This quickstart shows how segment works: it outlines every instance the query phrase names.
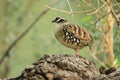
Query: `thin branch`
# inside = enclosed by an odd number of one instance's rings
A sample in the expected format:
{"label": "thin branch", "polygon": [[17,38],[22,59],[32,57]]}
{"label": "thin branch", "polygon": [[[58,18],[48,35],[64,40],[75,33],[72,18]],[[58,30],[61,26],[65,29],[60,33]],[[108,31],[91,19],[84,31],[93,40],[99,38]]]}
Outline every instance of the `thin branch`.
{"label": "thin branch", "polygon": [[108,41],[101,27],[98,28],[97,26],[96,29],[98,29],[100,32],[106,44],[107,43],[108,45]]}
{"label": "thin branch", "polygon": [[120,36],[118,34],[117,37],[120,42]]}
{"label": "thin branch", "polygon": [[[67,0],[67,2],[69,6],[71,12],[73,12],[72,8],[70,4],[69,0]],[[73,13],[72,16],[73,18]]]}
{"label": "thin branch", "polygon": [[120,4],[119,6],[118,3],[114,3],[116,4],[112,4],[112,7],[116,6],[120,8]]}
{"label": "thin branch", "polygon": [[95,7],[91,4],[87,2],[85,1],[87,0],[83,0],[84,3],[90,7],[95,9]]}
{"label": "thin branch", "polygon": [[49,9],[61,12],[68,14],[80,14],[87,13],[97,10],[95,9],[87,10],[87,11],[75,12],[70,12],[58,9],[50,7],[50,6],[45,5],[45,7],[49,8]]}
{"label": "thin branch", "polygon": [[118,0],[119,1],[115,0],[117,4],[117,5],[120,9],[120,1]]}
{"label": "thin branch", "polygon": [[94,24],[96,25],[99,21],[111,13],[111,10],[110,12],[97,19]]}
{"label": "thin branch", "polygon": [[90,55],[100,64],[107,69],[109,68],[103,64],[105,63],[102,63],[94,54],[96,53]]}
{"label": "thin branch", "polygon": [[[83,2],[93,9],[96,9],[95,12],[97,9],[97,8],[93,6],[93,5],[89,3],[85,0],[83,0]],[[103,14],[102,11],[101,13],[99,9],[98,13]],[[86,14],[89,15],[91,14]],[[94,12],[94,11],[93,10],[93,12]]]}
{"label": "thin branch", "polygon": [[[34,26],[36,23],[37,22],[39,22],[37,21],[51,9],[47,8],[43,10],[39,15],[32,23],[33,24],[30,24],[26,30],[12,43],[6,51],[0,60],[0,65],[1,65],[5,58],[8,57],[9,57],[9,53],[12,48],[26,35]],[[53,6],[59,2],[61,0],[54,0],[53,2],[52,0],[52,4],[51,2],[49,6]]]}
{"label": "thin branch", "polygon": [[62,10],[50,7],[50,6],[45,5],[45,7],[49,8],[49,9],[61,12],[69,14],[73,13],[74,12],[69,12]]}
{"label": "thin branch", "polygon": [[120,20],[118,19],[116,14],[113,9],[110,3],[111,2],[109,2],[105,0],[109,7],[110,7],[111,11],[112,14],[118,25],[118,28],[120,28]]}
{"label": "thin branch", "polygon": [[97,0],[98,7],[100,4],[100,0]]}
{"label": "thin branch", "polygon": [[104,3],[103,5],[94,11],[90,13],[88,13],[88,15],[95,14],[96,13],[106,6],[107,4]]}

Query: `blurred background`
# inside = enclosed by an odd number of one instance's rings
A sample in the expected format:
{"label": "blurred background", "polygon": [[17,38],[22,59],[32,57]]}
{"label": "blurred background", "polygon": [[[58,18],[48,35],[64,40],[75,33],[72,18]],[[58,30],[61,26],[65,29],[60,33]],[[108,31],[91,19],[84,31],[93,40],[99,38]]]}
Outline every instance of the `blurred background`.
{"label": "blurred background", "polygon": [[[73,15],[63,12],[50,9],[48,12],[43,15],[29,32],[10,50],[9,54],[9,58],[7,57],[6,57],[3,62],[1,66],[0,64],[0,78],[4,78],[13,77],[20,75],[21,71],[23,71],[25,67],[29,66],[30,65],[37,60],[42,57],[46,54],[53,54],[57,55],[68,54],[75,55],[75,51],[71,49],[65,47],[58,42],[55,38],[53,33],[53,29],[56,24],[51,23],[52,20],[57,16],[61,16],[68,20],[71,23],[80,25],[84,27],[90,32],[93,37],[94,41],[93,46],[93,51],[97,53],[97,56],[100,61],[103,61],[104,56],[103,55],[108,52],[104,52],[104,40],[102,40],[100,31],[97,30],[94,24],[96,20],[106,13],[106,10],[104,9],[101,10],[101,14],[98,15],[97,13],[89,15],[86,15],[86,13],[82,13],[74,14]],[[0,59],[1,59],[3,55],[8,48],[16,38],[20,35],[29,27],[42,11],[46,9],[45,5],[49,6],[50,3],[55,1],[53,0],[0,0]],[[71,11],[70,7],[71,5],[72,10],[76,12],[79,12],[86,11],[98,8],[104,4],[104,0],[69,0],[70,5],[69,7],[68,0],[58,0],[59,2],[50,7],[69,12]],[[119,61],[120,55],[120,36],[119,38],[120,31],[118,28],[116,23],[112,26],[114,26],[113,33],[113,38],[114,38],[113,42],[114,46],[113,50],[115,55],[116,66],[118,67],[120,63]],[[95,61],[95,59],[89,54],[91,53],[88,48],[89,47],[85,47],[85,48],[80,50],[79,53],[80,55],[88,58]],[[96,25],[104,26],[107,20],[103,19]],[[116,10],[120,9],[117,5],[112,7]],[[118,0],[113,0],[112,4],[117,4],[117,1]],[[96,62],[96,63],[99,68],[100,64]],[[110,60],[106,61],[109,62],[109,61]]]}

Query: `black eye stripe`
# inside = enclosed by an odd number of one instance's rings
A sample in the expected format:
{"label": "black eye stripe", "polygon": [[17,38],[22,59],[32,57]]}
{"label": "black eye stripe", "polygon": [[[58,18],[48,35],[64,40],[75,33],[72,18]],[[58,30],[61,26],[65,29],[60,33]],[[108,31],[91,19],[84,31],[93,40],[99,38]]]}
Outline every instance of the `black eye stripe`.
{"label": "black eye stripe", "polygon": [[57,22],[59,23],[64,21],[64,19],[61,19]]}
{"label": "black eye stripe", "polygon": [[68,21],[62,18],[58,17],[53,21],[57,23],[67,22]]}

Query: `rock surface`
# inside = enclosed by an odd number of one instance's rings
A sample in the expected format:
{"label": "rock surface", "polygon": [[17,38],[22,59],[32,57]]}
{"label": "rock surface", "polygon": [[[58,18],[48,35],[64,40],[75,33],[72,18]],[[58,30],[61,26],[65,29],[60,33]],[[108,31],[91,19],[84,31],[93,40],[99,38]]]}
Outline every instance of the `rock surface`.
{"label": "rock surface", "polygon": [[80,56],[75,57],[77,56],[67,55],[46,55],[42,58],[41,58],[30,66],[23,71],[21,75],[15,78],[8,79],[11,80],[92,80],[99,76],[100,74],[95,65],[95,64],[87,59]]}
{"label": "rock surface", "polygon": [[21,75],[17,77],[8,79],[6,80],[120,80],[120,70],[114,72],[107,75],[105,74],[100,74],[99,70],[96,67],[94,63],[94,62],[91,61],[86,58],[79,56],[75,57],[77,56],[67,55],[46,55],[42,58],[41,58],[34,63],[30,66],[26,68],[22,71]]}

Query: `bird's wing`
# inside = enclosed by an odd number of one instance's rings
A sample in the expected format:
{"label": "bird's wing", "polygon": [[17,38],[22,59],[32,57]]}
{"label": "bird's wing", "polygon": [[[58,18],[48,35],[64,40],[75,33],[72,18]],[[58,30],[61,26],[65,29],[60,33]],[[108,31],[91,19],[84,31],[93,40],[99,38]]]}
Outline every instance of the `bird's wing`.
{"label": "bird's wing", "polygon": [[92,37],[86,29],[77,25],[69,24],[65,25],[64,24],[63,28],[67,29],[67,32],[71,33],[77,38],[83,40],[90,40],[88,39],[92,40]]}

